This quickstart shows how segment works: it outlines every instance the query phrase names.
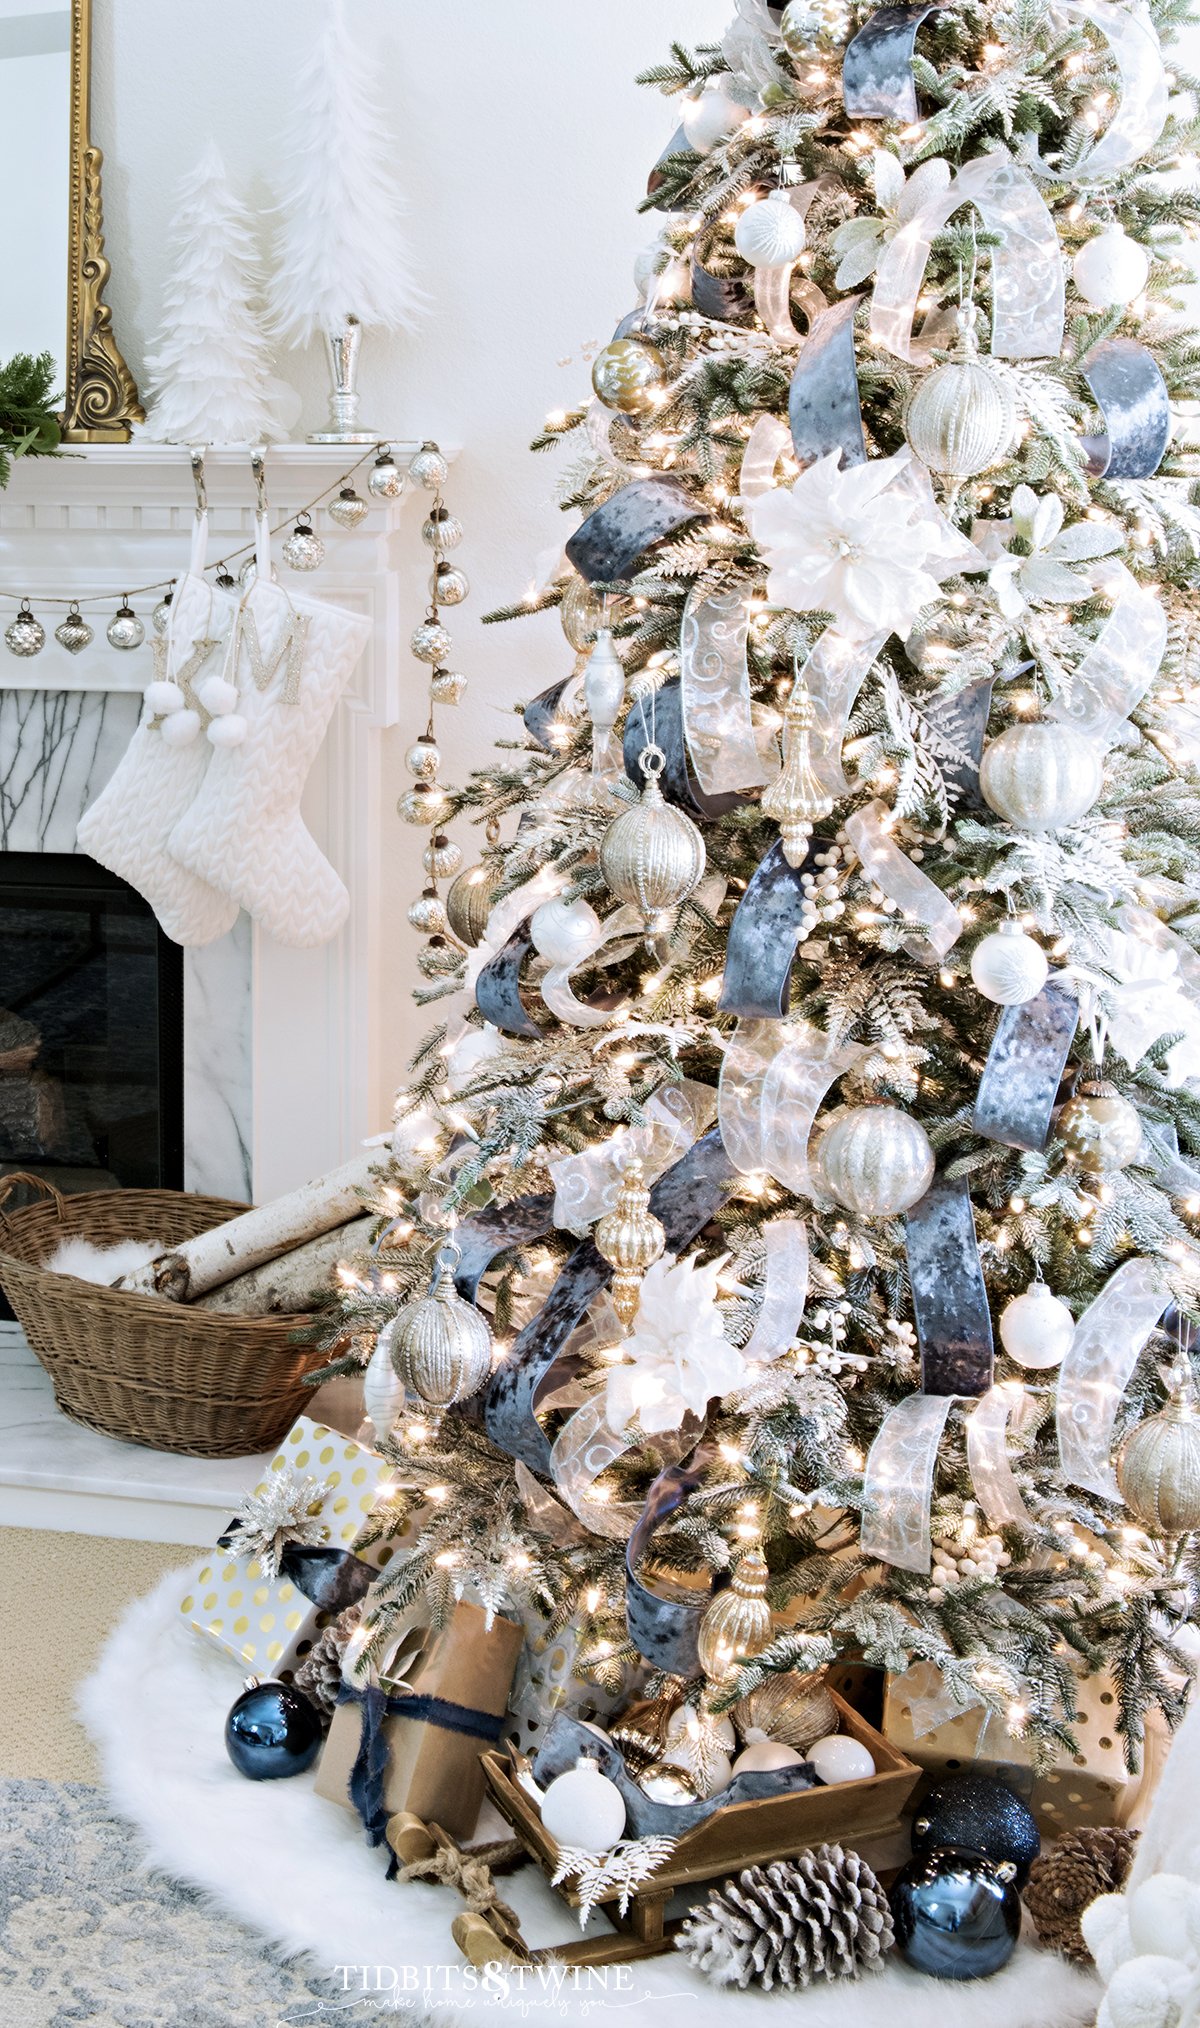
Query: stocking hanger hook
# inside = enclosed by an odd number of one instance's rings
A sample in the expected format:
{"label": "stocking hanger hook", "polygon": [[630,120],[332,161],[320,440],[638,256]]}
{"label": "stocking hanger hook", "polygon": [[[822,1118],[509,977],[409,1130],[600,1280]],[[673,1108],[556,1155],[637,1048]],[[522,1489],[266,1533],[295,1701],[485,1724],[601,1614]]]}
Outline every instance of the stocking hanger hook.
{"label": "stocking hanger hook", "polygon": [[261,445],[252,449],[250,455],[252,472],[256,490],[256,502],[258,517],[265,518],[268,512],[265,467],[266,447]]}
{"label": "stocking hanger hook", "polygon": [[198,519],[207,513],[207,497],[205,477],[205,445],[191,447],[189,454],[191,471],[196,497],[196,513]]}

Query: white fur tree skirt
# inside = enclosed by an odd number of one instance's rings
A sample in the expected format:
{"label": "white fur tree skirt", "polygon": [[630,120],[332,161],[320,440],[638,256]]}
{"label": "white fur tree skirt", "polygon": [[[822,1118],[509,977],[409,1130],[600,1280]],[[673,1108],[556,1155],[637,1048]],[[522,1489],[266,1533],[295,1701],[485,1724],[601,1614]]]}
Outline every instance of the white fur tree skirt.
{"label": "white fur tree skirt", "polygon": [[[874,1979],[792,1995],[716,1991],[675,1956],[645,1961],[601,1974],[570,1973],[558,1994],[548,1990],[553,1968],[527,1973],[520,1995],[514,1982],[487,1990],[459,1959],[449,1928],[462,1903],[447,1889],[387,1882],[383,1854],[364,1846],[351,1814],[314,1795],[310,1777],[263,1784],[245,1782],[227,1762],[223,1741],[224,1718],[240,1687],[236,1665],[184,1628],[178,1615],[179,1573],[173,1573],[125,1615],[80,1696],[81,1715],[96,1744],[113,1803],[143,1834],[151,1861],[254,1928],[287,1955],[306,1954],[313,1968],[346,1989],[337,2017],[351,2022],[387,2008],[389,1991],[418,2011],[427,1992],[444,2022],[499,2010],[580,2020],[610,2007],[654,2021],[687,2019],[688,2028],[747,2028],[783,2011],[796,2028],[927,2028],[940,2019],[960,2028],[1082,2028],[1093,2020],[1100,1992],[1096,1982],[1055,1957],[1022,1947],[1006,1970],[988,1982],[950,1986],[922,1978],[894,1960]],[[529,1866],[503,1882],[503,1895],[518,1909],[525,1934],[538,1945],[567,1940],[576,1921]]]}

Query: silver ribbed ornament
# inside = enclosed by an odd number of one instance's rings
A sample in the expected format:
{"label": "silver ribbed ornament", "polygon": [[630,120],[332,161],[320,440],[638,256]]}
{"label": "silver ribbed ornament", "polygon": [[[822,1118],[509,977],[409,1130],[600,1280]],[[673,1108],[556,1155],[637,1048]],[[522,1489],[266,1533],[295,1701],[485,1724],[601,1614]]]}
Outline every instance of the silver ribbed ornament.
{"label": "silver ribbed ornament", "polygon": [[452,1273],[460,1257],[459,1248],[448,1242],[439,1249],[430,1293],[405,1304],[392,1323],[390,1337],[393,1365],[407,1392],[413,1395],[435,1422],[447,1408],[474,1395],[491,1374],[492,1338],[486,1320],[474,1305],[457,1296]]}
{"label": "silver ribbed ornament", "polygon": [[145,627],[126,600],[116,611],[106,627],[106,637],[110,645],[119,650],[130,651],[141,645],[145,638]]}
{"label": "silver ribbed ornament", "polygon": [[1116,1475],[1121,1494],[1138,1521],[1151,1532],[1168,1538],[1200,1531],[1200,1419],[1189,1360],[1181,1354],[1174,1367],[1163,1375],[1171,1391],[1165,1408],[1137,1425],[1124,1440],[1116,1459]]}
{"label": "silver ribbed ornament", "polygon": [[398,813],[404,821],[420,828],[433,829],[445,822],[451,813],[451,797],[440,783],[420,781],[410,790],[401,795],[397,804]]}
{"label": "silver ribbed ornament", "polygon": [[649,745],[639,757],[645,784],[639,803],[618,816],[606,831],[600,847],[600,870],[611,893],[621,901],[636,905],[642,912],[649,935],[659,935],[670,929],[675,908],[692,893],[704,874],[706,858],[702,835],[689,817],[664,801],[658,782],[666,761],[660,748]]}
{"label": "silver ribbed ornament", "polygon": [[927,372],[908,403],[904,418],[905,435],[916,456],[932,471],[960,481],[978,474],[997,463],[1011,444],[1017,424],[1015,404],[990,367],[980,359],[971,316],[960,311],[960,330],[949,360]]}
{"label": "silver ribbed ornament", "polygon": [[462,540],[464,531],[462,522],[444,506],[434,506],[422,527],[422,539],[430,548],[443,551],[454,550]]}
{"label": "silver ribbed ornament", "polygon": [[469,596],[470,583],[466,574],[460,567],[440,560],[429,584],[430,597],[436,603],[452,607],[461,604]]}
{"label": "silver ribbed ornament", "polygon": [[342,488],[336,500],[329,502],[327,510],[332,520],[343,528],[351,531],[357,528],[369,513],[369,504],[361,498],[351,485]]}
{"label": "silver ribbed ornament", "polygon": [[440,831],[425,847],[422,854],[422,862],[425,872],[433,879],[452,879],[461,868],[463,855],[460,846]]}
{"label": "silver ribbed ornament", "polygon": [[28,601],[23,600],[16,616],[5,631],[5,641],[10,652],[21,658],[29,658],[39,653],[44,646],[46,637],[44,629],[33,613]]}
{"label": "silver ribbed ornament", "polygon": [[1074,727],[1050,721],[1013,723],[985,747],[980,768],[980,789],[989,807],[1015,828],[1031,832],[1054,830],[1077,821],[1094,805],[1103,785],[1103,758],[1099,743]]}
{"label": "silver ribbed ornament", "polygon": [[77,604],[72,604],[67,616],[55,630],[55,638],[71,655],[77,655],[95,639],[93,629],[80,613]]}
{"label": "silver ribbed ornament", "polygon": [[884,1103],[841,1108],[831,1115],[820,1140],[815,1163],[818,1179],[829,1196],[846,1209],[868,1218],[899,1216],[924,1196],[934,1178],[935,1160],[930,1140],[918,1122],[896,1107]]}
{"label": "silver ribbed ornament", "polygon": [[282,545],[282,555],[285,562],[292,569],[304,572],[315,570],[324,558],[325,546],[323,539],[315,533],[310,523],[302,517],[296,523],[291,533]]}
{"label": "silver ribbed ornament", "polygon": [[377,458],[368,477],[368,489],[373,496],[380,499],[397,499],[404,493],[406,482],[405,475],[394,459],[390,450],[384,449]]}
{"label": "silver ribbed ornament", "polygon": [[432,665],[441,663],[451,650],[453,642],[448,631],[435,618],[429,617],[416,628],[411,638],[411,652],[419,660]]}
{"label": "silver ribbed ornament", "polygon": [[436,704],[451,706],[457,705],[461,700],[467,685],[467,679],[461,673],[446,669],[435,669],[431,677],[430,690],[431,701]]}
{"label": "silver ribbed ornament", "polygon": [[410,469],[413,480],[429,491],[438,492],[448,477],[448,462],[434,441],[426,441],[412,459]]}

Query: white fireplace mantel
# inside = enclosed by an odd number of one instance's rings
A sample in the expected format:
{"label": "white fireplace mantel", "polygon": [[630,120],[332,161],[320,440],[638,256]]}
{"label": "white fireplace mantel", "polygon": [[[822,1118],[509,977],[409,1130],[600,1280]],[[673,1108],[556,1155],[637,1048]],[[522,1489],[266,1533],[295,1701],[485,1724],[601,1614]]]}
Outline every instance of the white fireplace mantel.
{"label": "white fireplace mantel", "polygon": [[[185,973],[187,1186],[261,1201],[345,1159],[364,1137],[386,1124],[388,1100],[380,1064],[383,1027],[378,958],[384,927],[389,832],[397,820],[381,797],[381,733],[412,712],[406,635],[423,615],[430,558],[418,535],[426,495],[409,490],[399,502],[376,502],[358,531],[344,532],[321,510],[313,519],[328,548],[319,571],[299,581],[307,592],[372,616],[373,632],[310,777],[303,804],[304,819],[351,892],[351,917],[337,937],[318,950],[286,950],[245,921],[218,944],[187,953]],[[25,661],[0,648],[0,851],[72,851],[77,818],[107,780],[137,721],[141,690],[152,674],[149,646],[125,653],[109,647],[102,629],[113,608],[87,614],[97,638],[76,658],[52,638],[62,612],[38,604],[47,597],[129,593],[147,628],[159,594],[135,591],[186,569],[196,500],[186,448],[138,443],[72,447],[63,459],[18,460],[0,506],[0,628],[13,617],[12,598],[27,597],[47,628],[47,646]],[[277,551],[298,508],[333,486],[359,454],[358,446],[270,446],[265,470]],[[255,496],[248,451],[216,450],[206,456],[210,562],[251,545]],[[352,480],[365,500],[373,451]],[[393,442],[395,460],[405,467],[418,446]]]}

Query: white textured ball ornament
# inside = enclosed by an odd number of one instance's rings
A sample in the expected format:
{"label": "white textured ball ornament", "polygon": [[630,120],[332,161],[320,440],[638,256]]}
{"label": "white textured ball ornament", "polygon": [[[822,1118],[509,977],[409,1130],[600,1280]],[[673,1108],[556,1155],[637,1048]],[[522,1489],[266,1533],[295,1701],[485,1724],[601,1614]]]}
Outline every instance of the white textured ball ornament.
{"label": "white textured ball ornament", "polygon": [[182,710],[186,702],[182,687],[170,680],[152,681],[145,689],[144,698],[148,709],[156,716],[168,716]]}
{"label": "white textured ball ornament", "polygon": [[988,1000],[1000,1006],[1023,1005],[1041,991],[1048,975],[1049,963],[1043,948],[1014,922],[1006,922],[996,931],[981,940],[970,960],[971,977],[978,991]]}
{"label": "white textured ball ornament", "polygon": [[227,749],[235,747],[245,742],[249,729],[247,720],[240,713],[233,712],[213,718],[207,729],[207,736],[211,744],[217,749]]}
{"label": "white textured ball ornament", "polygon": [[681,124],[689,146],[698,153],[706,155],[722,144],[749,118],[749,110],[730,95],[726,87],[729,80],[727,74],[713,78],[698,96],[685,98],[682,103]]}
{"label": "white textured ball ornament", "polygon": [[1144,290],[1149,274],[1149,255],[1140,244],[1129,237],[1119,223],[1114,223],[1084,245],[1073,259],[1072,273],[1077,291],[1092,308],[1106,309],[1129,304]]}
{"label": "white textured ball ornament", "polygon": [[1017,1363],[1030,1370],[1049,1370],[1059,1365],[1069,1349],[1075,1333],[1075,1321],[1070,1310],[1043,1282],[1035,1280],[1024,1293],[1010,1300],[1000,1314],[999,1331],[1003,1348]]}
{"label": "white textured ball ornament", "polygon": [[165,743],[172,747],[183,747],[191,744],[201,733],[201,720],[199,714],[190,708],[183,708],[175,711],[164,719],[161,729],[161,735]]}
{"label": "white textured ball ornament", "polygon": [[865,1217],[897,1217],[924,1196],[933,1180],[936,1163],[930,1140],[918,1121],[890,1104],[845,1107],[831,1115],[821,1138],[816,1157],[817,1174],[828,1195],[845,1208]]}
{"label": "white textured ball ornament", "polygon": [[619,1789],[589,1757],[581,1756],[574,1767],[549,1782],[541,1802],[542,1826],[557,1845],[598,1855],[607,1852],[620,1841],[626,1827],[626,1806]]}
{"label": "white textured ball ornament", "polygon": [[746,208],[737,221],[734,236],[737,252],[754,268],[772,268],[790,266],[804,250],[806,239],[804,222],[784,191],[780,190]]}
{"label": "white textured ball ornament", "polygon": [[1073,727],[1048,720],[1013,724],[985,747],[980,769],[980,788],[989,807],[1015,828],[1034,833],[1054,830],[1078,821],[1096,802],[1103,784],[1103,757],[1098,743]]}
{"label": "white textured ball ornament", "polygon": [[876,1772],[874,1759],[865,1746],[847,1734],[837,1733],[816,1742],[808,1750],[806,1757],[823,1783],[831,1785],[870,1778]]}
{"label": "white textured ball ornament", "polygon": [[733,1762],[732,1772],[733,1778],[746,1773],[774,1771],[803,1764],[803,1756],[792,1747],[767,1739],[762,1739],[748,1744]]}
{"label": "white textured ball ornament", "polygon": [[198,688],[196,693],[203,708],[214,718],[235,712],[238,701],[238,692],[235,686],[219,676],[215,675],[206,679]]}
{"label": "white textured ball ornament", "polygon": [[580,898],[570,903],[556,898],[541,905],[530,920],[530,932],[535,950],[552,965],[558,967],[578,963],[595,949],[601,934],[601,920],[588,903]]}

